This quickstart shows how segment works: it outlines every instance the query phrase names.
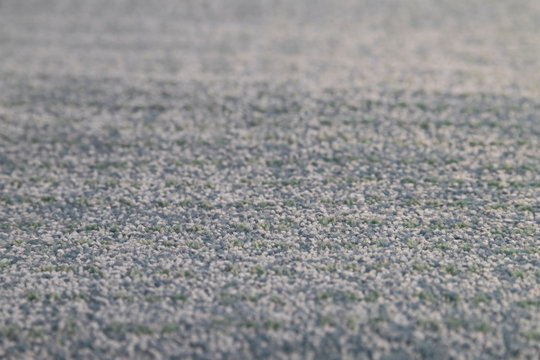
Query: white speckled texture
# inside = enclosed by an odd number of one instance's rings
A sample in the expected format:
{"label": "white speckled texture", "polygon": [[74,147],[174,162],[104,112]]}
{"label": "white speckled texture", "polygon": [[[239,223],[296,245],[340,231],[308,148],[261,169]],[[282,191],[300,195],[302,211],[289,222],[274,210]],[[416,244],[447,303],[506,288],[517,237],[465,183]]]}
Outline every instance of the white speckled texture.
{"label": "white speckled texture", "polygon": [[540,143],[540,3],[536,1],[307,1],[234,0],[198,1],[57,0],[43,1],[0,0],[0,358],[283,359],[426,359],[537,358],[540,348]]}

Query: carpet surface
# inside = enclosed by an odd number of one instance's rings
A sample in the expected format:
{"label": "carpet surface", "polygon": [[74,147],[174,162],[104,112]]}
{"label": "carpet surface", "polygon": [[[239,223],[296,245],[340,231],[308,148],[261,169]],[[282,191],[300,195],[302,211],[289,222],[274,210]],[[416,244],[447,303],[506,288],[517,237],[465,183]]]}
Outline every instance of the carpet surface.
{"label": "carpet surface", "polygon": [[424,359],[537,358],[540,347],[540,63],[540,3],[535,1],[287,1],[218,0],[214,1],[28,1],[0,0],[0,358],[264,359]]}

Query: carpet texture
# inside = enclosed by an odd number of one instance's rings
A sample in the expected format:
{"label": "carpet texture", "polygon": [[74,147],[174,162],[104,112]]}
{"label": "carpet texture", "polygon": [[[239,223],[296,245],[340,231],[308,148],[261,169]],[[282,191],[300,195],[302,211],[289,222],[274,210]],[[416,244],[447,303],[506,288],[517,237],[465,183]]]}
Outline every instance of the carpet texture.
{"label": "carpet texture", "polygon": [[0,358],[263,359],[424,359],[537,358],[540,348],[540,178],[540,2],[530,1],[265,1],[28,1],[0,0]]}

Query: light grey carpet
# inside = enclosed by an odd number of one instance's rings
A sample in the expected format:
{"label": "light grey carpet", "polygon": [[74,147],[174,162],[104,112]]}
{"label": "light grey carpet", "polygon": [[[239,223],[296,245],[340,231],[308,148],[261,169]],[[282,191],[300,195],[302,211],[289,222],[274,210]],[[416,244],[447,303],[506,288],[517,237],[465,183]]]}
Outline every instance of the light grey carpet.
{"label": "light grey carpet", "polygon": [[250,1],[30,1],[0,0],[0,358],[174,358],[221,359],[265,358],[326,359],[425,359],[536,358],[540,350],[540,174],[540,3],[536,1]]}

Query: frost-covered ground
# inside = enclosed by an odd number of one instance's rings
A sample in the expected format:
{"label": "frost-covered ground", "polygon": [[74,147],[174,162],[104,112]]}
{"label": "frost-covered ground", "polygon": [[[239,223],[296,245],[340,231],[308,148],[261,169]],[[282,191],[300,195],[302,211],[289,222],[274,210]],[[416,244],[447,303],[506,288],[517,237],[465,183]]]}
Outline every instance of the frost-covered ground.
{"label": "frost-covered ground", "polygon": [[540,4],[534,1],[269,1],[28,1],[0,0],[0,358],[257,358],[360,359],[537,358],[540,345]]}

